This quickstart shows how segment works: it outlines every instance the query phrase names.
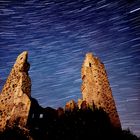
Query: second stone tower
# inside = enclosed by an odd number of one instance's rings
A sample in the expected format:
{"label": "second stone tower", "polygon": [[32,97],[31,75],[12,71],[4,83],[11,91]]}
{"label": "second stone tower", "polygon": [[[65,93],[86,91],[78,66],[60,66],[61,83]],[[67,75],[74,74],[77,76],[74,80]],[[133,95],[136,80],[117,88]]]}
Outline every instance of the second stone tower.
{"label": "second stone tower", "polygon": [[110,120],[114,127],[119,128],[121,128],[121,125],[118,113],[116,108],[114,99],[113,98],[112,93],[108,79],[106,71],[104,65],[98,58],[93,56],[92,53],[87,53],[83,64],[82,66],[81,73],[82,80],[83,80],[81,88],[83,100],[85,100],[86,101],[88,105],[93,105],[93,102],[97,108],[101,108],[100,107],[109,115]]}

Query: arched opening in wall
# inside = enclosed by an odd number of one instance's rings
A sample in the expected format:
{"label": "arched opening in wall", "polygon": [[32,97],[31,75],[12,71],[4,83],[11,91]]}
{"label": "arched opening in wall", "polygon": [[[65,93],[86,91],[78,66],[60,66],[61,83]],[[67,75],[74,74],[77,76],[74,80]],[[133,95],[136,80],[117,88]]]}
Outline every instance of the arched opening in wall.
{"label": "arched opening in wall", "polygon": [[89,63],[89,67],[91,67],[91,63]]}
{"label": "arched opening in wall", "polygon": [[43,118],[43,114],[41,114],[40,113],[39,118]]}

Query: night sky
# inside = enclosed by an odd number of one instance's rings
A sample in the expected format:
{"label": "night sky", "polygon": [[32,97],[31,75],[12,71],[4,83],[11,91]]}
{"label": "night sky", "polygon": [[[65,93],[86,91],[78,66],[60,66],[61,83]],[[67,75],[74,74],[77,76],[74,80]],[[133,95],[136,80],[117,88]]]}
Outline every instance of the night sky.
{"label": "night sky", "polygon": [[6,79],[9,74],[17,56],[26,49],[29,53],[29,61],[31,66],[29,73],[32,80],[32,96],[37,99],[40,104],[44,107],[49,106],[56,108],[60,106],[64,106],[66,102],[72,99],[76,100],[81,97],[81,93],[80,89],[81,83],[81,67],[86,53],[91,52],[100,58],[105,65],[115,101],[117,106],[123,128],[130,128],[135,134],[140,135],[140,1],[136,0],[39,0],[26,0],[28,1],[20,0],[0,0],[0,89],[4,84]]}

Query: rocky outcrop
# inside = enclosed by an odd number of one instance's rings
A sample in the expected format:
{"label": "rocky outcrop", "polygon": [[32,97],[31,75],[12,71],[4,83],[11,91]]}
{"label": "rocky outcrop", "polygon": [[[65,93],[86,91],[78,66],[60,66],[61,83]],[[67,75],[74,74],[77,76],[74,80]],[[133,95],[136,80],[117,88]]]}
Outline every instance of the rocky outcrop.
{"label": "rocky outcrop", "polygon": [[97,108],[101,108],[108,114],[110,119],[113,126],[117,128],[121,128],[121,124],[120,121],[115,104],[112,94],[112,93],[107,76],[107,74],[103,63],[97,58],[92,55],[92,53],[87,53],[83,64],[82,66],[81,73],[82,80],[83,80],[81,88],[82,93],[82,97],[85,102],[90,106],[94,103]]}
{"label": "rocky outcrop", "polygon": [[28,74],[29,67],[29,63],[27,61],[28,53],[25,51],[18,56],[16,61],[11,71],[3,88],[0,95],[0,131],[2,131],[5,129],[6,125],[10,125],[11,126],[15,123],[21,126],[25,126],[26,124],[30,108],[30,98],[31,86],[31,82],[30,78]]}

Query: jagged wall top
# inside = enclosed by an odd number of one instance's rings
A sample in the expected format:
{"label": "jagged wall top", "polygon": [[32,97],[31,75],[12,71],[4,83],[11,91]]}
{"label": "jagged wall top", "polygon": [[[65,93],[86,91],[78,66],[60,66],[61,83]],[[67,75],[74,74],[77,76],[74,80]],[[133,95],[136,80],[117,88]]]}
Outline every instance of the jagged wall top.
{"label": "jagged wall top", "polygon": [[20,72],[24,71],[24,72],[29,70],[29,63],[27,61],[28,57],[28,53],[29,52],[25,51],[23,52],[18,56],[14,65],[14,69],[17,71],[22,71]]}

